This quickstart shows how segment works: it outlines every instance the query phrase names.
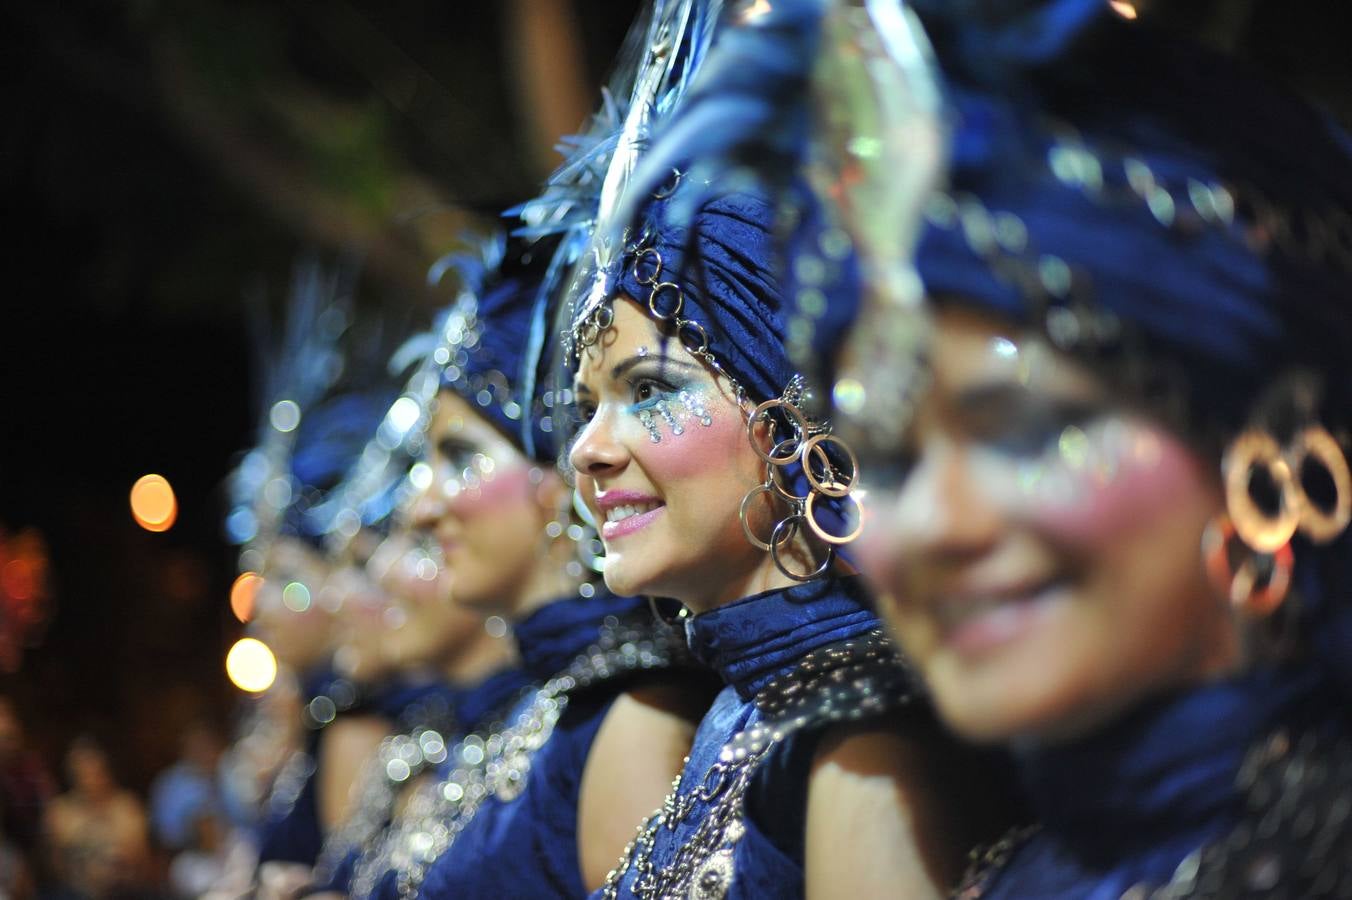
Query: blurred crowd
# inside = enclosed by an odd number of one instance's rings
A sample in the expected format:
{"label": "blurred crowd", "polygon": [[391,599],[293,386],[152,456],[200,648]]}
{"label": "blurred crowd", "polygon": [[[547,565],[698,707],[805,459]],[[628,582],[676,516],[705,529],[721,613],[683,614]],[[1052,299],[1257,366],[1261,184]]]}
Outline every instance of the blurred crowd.
{"label": "blurred crowd", "polygon": [[197,897],[222,879],[237,843],[222,781],[224,770],[221,737],[209,723],[192,724],[180,737],[180,758],[157,776],[146,798],[123,786],[106,749],[91,736],[76,737],[62,755],[60,773],[53,772],[26,739],[23,721],[8,697],[0,699],[0,898],[20,899]]}

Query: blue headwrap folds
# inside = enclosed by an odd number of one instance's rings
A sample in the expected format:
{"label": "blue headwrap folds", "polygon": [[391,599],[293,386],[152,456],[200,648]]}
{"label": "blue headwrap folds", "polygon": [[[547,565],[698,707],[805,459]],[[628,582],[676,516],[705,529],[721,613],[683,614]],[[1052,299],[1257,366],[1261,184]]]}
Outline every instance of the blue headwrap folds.
{"label": "blue headwrap folds", "polygon": [[795,372],[784,350],[785,326],[784,302],[777,279],[772,232],[773,210],[765,200],[751,193],[732,193],[714,197],[697,209],[687,222],[669,214],[679,193],[671,199],[654,200],[643,210],[639,232],[646,237],[628,247],[609,283],[609,295],[627,295],[657,315],[676,313],[676,319],[692,323],[682,328],[680,338],[691,350],[705,345],[718,364],[758,402],[780,396]]}
{"label": "blue headwrap folds", "polygon": [[445,343],[433,353],[441,366],[441,385],[460,394],[506,435],[541,462],[554,462],[556,449],[550,437],[552,425],[549,417],[530,415],[534,398],[522,396],[527,384],[535,383],[525,375],[537,362],[529,352],[529,339],[545,265],[550,261],[552,241],[514,245],[506,258],[478,271],[464,265],[461,275],[469,274],[460,300],[451,308],[441,328]]}

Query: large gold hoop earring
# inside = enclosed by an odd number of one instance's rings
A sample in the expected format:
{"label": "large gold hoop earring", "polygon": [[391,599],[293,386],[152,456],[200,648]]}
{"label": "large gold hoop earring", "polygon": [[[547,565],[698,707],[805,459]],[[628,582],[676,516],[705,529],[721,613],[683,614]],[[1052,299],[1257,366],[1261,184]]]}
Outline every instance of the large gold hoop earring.
{"label": "large gold hoop earring", "polygon": [[[1340,446],[1330,433],[1321,426],[1310,426],[1301,431],[1295,439],[1289,463],[1294,482],[1300,489],[1299,530],[1316,543],[1328,543],[1341,534],[1352,521],[1352,471]],[[1308,460],[1315,460],[1323,466],[1334,486],[1334,500],[1331,510],[1324,510],[1311,500],[1303,487],[1301,475]]]}
{"label": "large gold hoop earring", "polygon": [[813,493],[808,496],[805,508],[804,517],[813,533],[820,539],[829,544],[839,546],[849,544],[859,537],[864,527],[864,508],[861,500],[856,497],[850,497],[857,510],[858,520],[852,531],[843,536],[838,536],[826,531],[816,520],[814,506],[818,493]]}
{"label": "large gold hoop earring", "polygon": [[[763,461],[780,466],[790,465],[799,455],[803,445],[803,436],[808,433],[808,425],[802,412],[794,405],[783,399],[776,398],[759,404],[749,416],[747,424],[747,435],[752,448]],[[795,434],[776,442],[768,452],[762,449],[756,439],[755,428],[760,419],[765,418],[771,423],[771,435],[773,439],[773,421],[768,419],[768,413],[777,410],[781,411],[789,418]],[[790,445],[788,449],[780,451],[786,444]]]}
{"label": "large gold hoop earring", "polygon": [[[1226,450],[1222,463],[1227,511],[1234,528],[1249,547],[1263,553],[1273,553],[1289,542],[1300,521],[1301,507],[1295,496],[1295,486],[1290,466],[1277,441],[1265,431],[1251,429],[1238,436]],[[1257,467],[1262,467],[1271,478],[1278,496],[1278,510],[1274,516],[1260,507],[1252,496],[1252,479]]]}
{"label": "large gold hoop earring", "polygon": [[[822,433],[810,437],[803,447],[801,454],[804,473],[813,491],[834,498],[843,498],[849,495],[857,479],[858,461],[853,451],[845,441],[829,433]],[[836,469],[822,444],[829,443],[836,445],[849,461],[850,465],[849,472],[842,474]],[[813,467],[813,460],[821,461],[823,477],[819,477]]]}

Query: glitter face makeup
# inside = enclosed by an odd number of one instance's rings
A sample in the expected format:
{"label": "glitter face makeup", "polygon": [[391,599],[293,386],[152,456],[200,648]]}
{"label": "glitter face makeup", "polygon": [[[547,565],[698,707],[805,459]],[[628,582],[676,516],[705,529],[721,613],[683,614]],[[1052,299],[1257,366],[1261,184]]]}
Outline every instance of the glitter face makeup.
{"label": "glitter face makeup", "polygon": [[717,605],[725,591],[731,600],[749,593],[741,588],[770,561],[744,539],[738,515],[741,499],[760,480],[762,465],[746,439],[746,414],[735,400],[731,386],[673,340],[665,338],[632,300],[616,299],[611,335],[584,350],[574,390],[583,426],[570,453],[579,495],[599,524],[606,551],[605,575],[608,586],[618,593],[676,597],[696,609]]}
{"label": "glitter face makeup", "polygon": [[921,404],[905,450],[860,464],[865,473],[891,469],[890,480],[871,484],[874,514],[864,538],[860,561],[883,593],[882,611],[927,680],[941,713],[959,732],[979,740],[1058,739],[1093,727],[1147,694],[1226,672],[1238,662],[1237,635],[1227,607],[1208,587],[1199,550],[1202,530],[1222,504],[1214,470],[1168,430],[1111,397],[1105,384],[1078,363],[1033,340],[1021,341],[995,320],[947,307],[936,317],[932,389]]}

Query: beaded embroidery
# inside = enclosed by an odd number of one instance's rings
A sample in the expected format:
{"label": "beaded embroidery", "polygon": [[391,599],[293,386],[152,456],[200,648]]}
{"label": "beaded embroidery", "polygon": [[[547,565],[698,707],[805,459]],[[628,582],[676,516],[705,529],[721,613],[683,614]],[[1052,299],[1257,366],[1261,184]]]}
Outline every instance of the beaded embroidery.
{"label": "beaded embroidery", "polygon": [[377,752],[363,769],[354,787],[356,800],[352,812],[342,826],[327,837],[315,867],[315,882],[327,883],[351,850],[366,846],[390,820],[401,787],[422,773],[427,767],[439,764],[448,757],[444,734],[453,727],[448,722],[435,727],[421,726],[407,733],[386,736]]}
{"label": "beaded embroidery", "polygon": [[[796,667],[762,688],[754,702],[763,719],[735,736],[723,747],[718,760],[694,789],[681,793],[679,775],[661,808],[641,826],[601,891],[604,900],[616,900],[626,873],[636,872],[633,894],[643,900],[718,900],[726,896],[735,878],[734,846],[745,835],[744,796],[761,761],[790,735],[807,727],[872,717],[905,705],[916,696],[916,683],[897,650],[879,630],[862,637],[824,647],[804,657]],[[659,870],[652,861],[658,835],[663,829],[674,831],[701,803],[710,804],[692,835],[682,843],[673,860]]]}

